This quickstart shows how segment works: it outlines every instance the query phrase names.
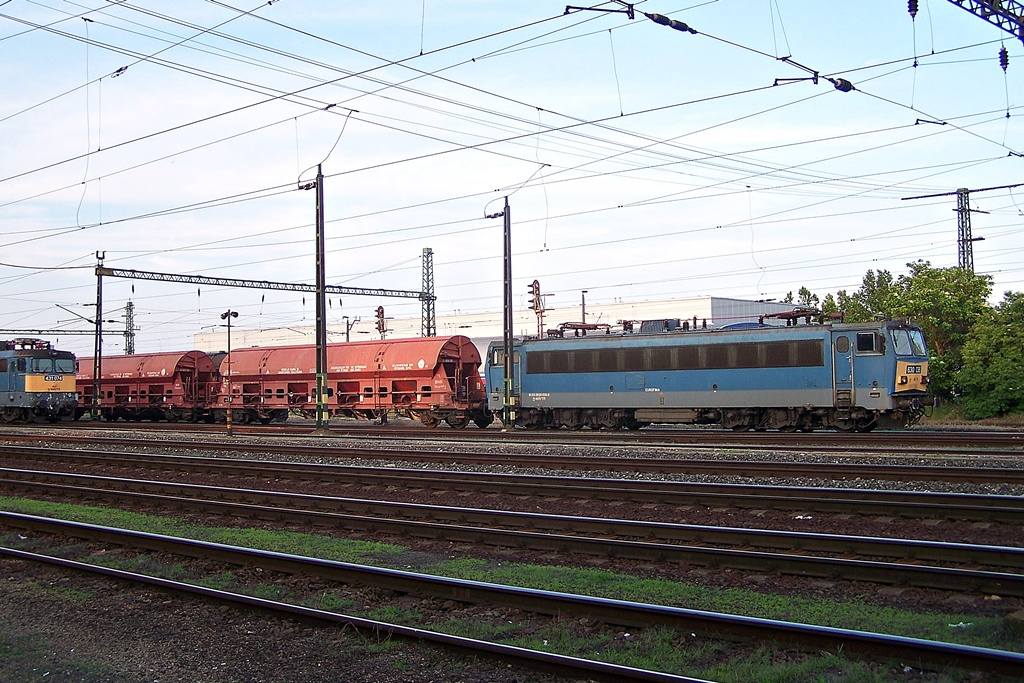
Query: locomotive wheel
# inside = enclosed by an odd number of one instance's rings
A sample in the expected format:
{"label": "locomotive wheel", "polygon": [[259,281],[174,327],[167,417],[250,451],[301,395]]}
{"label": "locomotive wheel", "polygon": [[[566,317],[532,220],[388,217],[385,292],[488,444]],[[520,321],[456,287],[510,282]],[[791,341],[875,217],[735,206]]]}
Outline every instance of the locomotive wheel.
{"label": "locomotive wheel", "polygon": [[23,417],[22,409],[15,407],[3,407],[0,411],[0,419],[1,417],[5,423],[12,423],[17,421]]}
{"label": "locomotive wheel", "polygon": [[461,429],[466,427],[469,422],[469,418],[465,416],[449,416],[445,418],[445,422],[451,427],[455,429]]}

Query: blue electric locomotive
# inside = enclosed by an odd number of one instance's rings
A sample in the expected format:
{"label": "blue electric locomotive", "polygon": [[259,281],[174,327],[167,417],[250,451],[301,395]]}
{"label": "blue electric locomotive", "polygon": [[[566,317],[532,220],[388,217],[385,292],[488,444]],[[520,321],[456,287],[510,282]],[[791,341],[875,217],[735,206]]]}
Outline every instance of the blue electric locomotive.
{"label": "blue electric locomotive", "polygon": [[[682,331],[654,334],[611,334],[585,337],[515,340],[513,357],[512,398],[515,424],[528,429],[552,428],[635,429],[654,423],[716,424],[737,430],[755,429],[868,431],[877,427],[892,429],[913,425],[935,400],[928,392],[928,358],[923,332],[915,325],[902,320],[865,323]],[[501,342],[490,344],[487,361],[488,407],[500,416],[504,403],[504,350]]]}
{"label": "blue electric locomotive", "polygon": [[34,421],[38,418],[56,421],[66,416],[73,416],[77,407],[77,397],[75,384],[76,360],[72,353],[53,349],[48,341],[22,338],[0,342],[0,420],[9,423]]}

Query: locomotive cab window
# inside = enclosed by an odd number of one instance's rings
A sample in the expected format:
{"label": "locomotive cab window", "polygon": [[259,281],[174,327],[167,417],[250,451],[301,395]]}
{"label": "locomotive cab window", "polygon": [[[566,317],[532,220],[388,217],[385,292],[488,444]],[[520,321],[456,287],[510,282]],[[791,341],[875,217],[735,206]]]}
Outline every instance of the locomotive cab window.
{"label": "locomotive cab window", "polygon": [[881,340],[878,335],[873,332],[858,332],[856,339],[856,350],[858,355],[871,354],[879,354],[883,352]]}
{"label": "locomotive cab window", "polygon": [[[494,349],[491,358],[491,366],[503,366],[505,359],[504,349]],[[520,355],[519,351],[513,351],[513,363],[518,364],[520,361]]]}

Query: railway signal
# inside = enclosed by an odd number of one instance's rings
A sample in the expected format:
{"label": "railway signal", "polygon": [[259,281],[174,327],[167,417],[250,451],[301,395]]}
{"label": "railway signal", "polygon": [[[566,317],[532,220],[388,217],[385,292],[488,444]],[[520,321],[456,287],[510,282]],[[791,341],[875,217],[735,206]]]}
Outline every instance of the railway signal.
{"label": "railway signal", "polygon": [[528,301],[531,307],[535,312],[539,312],[543,310],[543,301],[541,295],[539,280],[534,280],[530,286],[530,294],[534,297]]}
{"label": "railway signal", "polygon": [[376,310],[376,328],[381,335],[381,339],[384,339],[387,331],[387,325],[383,306],[378,306]]}

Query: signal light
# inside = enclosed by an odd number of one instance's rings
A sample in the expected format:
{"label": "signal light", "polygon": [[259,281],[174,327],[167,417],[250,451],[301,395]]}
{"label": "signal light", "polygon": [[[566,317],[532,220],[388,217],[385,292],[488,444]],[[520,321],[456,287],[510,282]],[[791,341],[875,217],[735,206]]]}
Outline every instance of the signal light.
{"label": "signal light", "polygon": [[386,324],[384,311],[383,306],[379,306],[376,310],[376,329],[382,334],[386,332]]}
{"label": "signal light", "polygon": [[538,280],[534,280],[530,286],[530,293],[533,298],[529,300],[529,304],[534,311],[539,311],[543,310],[543,300],[541,296],[540,285]]}

